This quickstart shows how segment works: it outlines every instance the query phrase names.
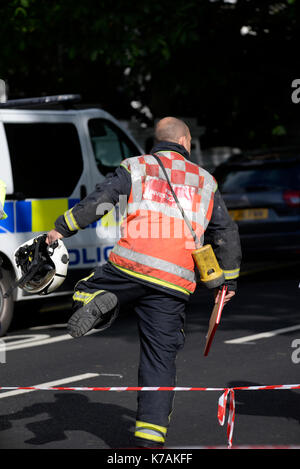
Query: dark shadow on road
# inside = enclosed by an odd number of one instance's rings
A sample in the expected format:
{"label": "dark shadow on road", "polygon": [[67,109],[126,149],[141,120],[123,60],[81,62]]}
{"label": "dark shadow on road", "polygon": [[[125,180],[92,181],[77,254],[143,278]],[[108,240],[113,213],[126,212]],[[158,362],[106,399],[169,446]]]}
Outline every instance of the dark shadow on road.
{"label": "dark shadow on road", "polygon": [[[286,389],[276,390],[236,390],[235,395],[236,413],[242,415],[262,416],[271,417],[281,417],[292,420],[296,420],[300,425],[300,392],[298,391]],[[227,387],[231,388],[235,387],[266,386],[263,384],[246,381],[229,381]]]}
{"label": "dark shadow on road", "polygon": [[[68,438],[65,432],[80,431],[86,432],[95,436],[105,443],[110,448],[126,448],[132,446],[132,432],[134,428],[136,413],[124,407],[112,404],[91,402],[88,397],[82,394],[71,392],[65,393],[61,392],[54,395],[56,400],[53,402],[36,403],[23,409],[13,414],[1,415],[0,428],[0,432],[7,430],[12,427],[12,422],[35,417],[43,415],[43,419],[39,421],[31,422],[26,425],[27,430],[33,433],[33,437],[26,440],[24,444],[28,445],[41,446],[50,443],[60,441],[67,440]],[[45,414],[48,414],[49,418],[45,419]],[[99,442],[99,448],[101,448],[101,442]]]}

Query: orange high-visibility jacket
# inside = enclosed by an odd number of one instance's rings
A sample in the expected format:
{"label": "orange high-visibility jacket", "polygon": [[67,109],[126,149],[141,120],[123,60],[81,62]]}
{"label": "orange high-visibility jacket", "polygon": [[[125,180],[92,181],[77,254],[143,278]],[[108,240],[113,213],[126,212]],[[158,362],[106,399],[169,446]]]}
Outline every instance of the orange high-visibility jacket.
{"label": "orange high-visibility jacket", "polygon": [[[122,236],[110,254],[109,259],[115,266],[129,274],[152,283],[180,291],[187,294],[194,292],[196,285],[194,269],[194,263],[191,253],[195,248],[195,242],[179,210],[160,166],[151,154],[125,159],[121,165],[130,172],[132,185],[125,218],[122,224]],[[214,195],[218,185],[215,180],[207,171],[185,159],[182,155],[174,151],[162,151],[155,154],[161,158],[173,188],[198,238],[203,242],[203,236],[212,214]]]}

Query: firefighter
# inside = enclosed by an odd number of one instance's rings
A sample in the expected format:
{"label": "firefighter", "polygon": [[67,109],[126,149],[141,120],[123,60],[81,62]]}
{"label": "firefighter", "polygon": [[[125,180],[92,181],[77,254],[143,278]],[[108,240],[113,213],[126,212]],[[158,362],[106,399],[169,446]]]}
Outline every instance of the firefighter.
{"label": "firefighter", "polygon": [[[235,293],[241,258],[240,240],[237,227],[229,215],[213,177],[206,171],[189,160],[191,148],[191,134],[184,121],[171,117],[160,119],[155,128],[155,144],[150,154],[125,159],[113,175],[97,186],[96,190],[55,220],[55,228],[48,233],[48,244],[58,239],[72,235],[102,217],[105,207],[120,205],[123,218],[120,239],[112,250],[107,263],[98,267],[88,276],[76,284],[73,299],[74,311],[68,322],[69,333],[74,337],[81,337],[93,328],[105,329],[114,321],[120,309],[129,303],[133,305],[137,315],[140,344],[140,355],[138,373],[138,386],[162,387],[175,387],[176,375],[175,363],[177,354],[184,344],[184,332],[185,314],[189,300],[196,287],[194,265],[191,253],[195,248],[195,243],[173,198],[163,172],[153,154],[157,155],[165,167],[175,191],[199,239],[212,244],[217,258],[224,273],[228,288],[226,303]],[[136,425],[134,436],[134,447],[164,447],[174,399],[174,391],[139,391],[138,396]]]}

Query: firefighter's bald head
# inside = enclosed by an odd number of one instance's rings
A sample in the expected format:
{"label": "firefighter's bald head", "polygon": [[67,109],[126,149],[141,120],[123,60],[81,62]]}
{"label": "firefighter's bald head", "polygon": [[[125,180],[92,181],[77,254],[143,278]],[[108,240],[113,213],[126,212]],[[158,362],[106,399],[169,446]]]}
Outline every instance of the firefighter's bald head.
{"label": "firefighter's bald head", "polygon": [[157,122],[155,129],[155,138],[157,142],[163,141],[167,141],[177,143],[185,147],[185,148],[190,154],[191,144],[191,138],[190,131],[188,127],[182,120],[172,117],[165,117]]}

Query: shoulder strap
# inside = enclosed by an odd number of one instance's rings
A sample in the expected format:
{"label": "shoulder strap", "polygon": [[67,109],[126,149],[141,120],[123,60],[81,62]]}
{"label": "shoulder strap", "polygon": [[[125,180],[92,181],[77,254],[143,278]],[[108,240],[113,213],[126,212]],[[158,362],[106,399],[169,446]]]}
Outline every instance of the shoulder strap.
{"label": "shoulder strap", "polygon": [[197,248],[197,246],[201,247],[201,244],[189,220],[186,216],[184,210],[181,205],[175,192],[174,191],[167,173],[165,168],[162,162],[158,156],[154,154],[151,155],[156,159],[156,160],[160,166],[166,178],[175,201],[181,213],[183,218],[189,229],[192,235],[196,245]]}

